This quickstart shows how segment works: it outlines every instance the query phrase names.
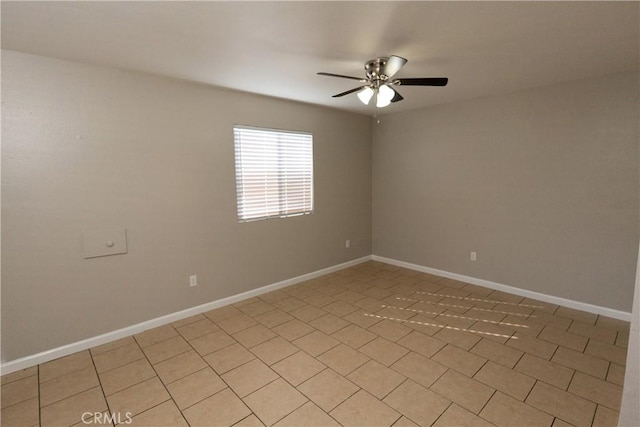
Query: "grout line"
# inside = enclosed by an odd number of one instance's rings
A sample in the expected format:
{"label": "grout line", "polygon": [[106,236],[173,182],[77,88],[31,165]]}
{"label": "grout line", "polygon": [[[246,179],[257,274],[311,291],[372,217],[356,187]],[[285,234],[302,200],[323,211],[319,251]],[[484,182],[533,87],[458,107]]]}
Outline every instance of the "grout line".
{"label": "grout line", "polygon": [[36,374],[37,378],[36,379],[38,383],[38,425],[42,425],[42,413],[41,398],[41,394],[40,373],[40,365],[37,365],[36,370]]}
{"label": "grout line", "polygon": [[[98,380],[99,386],[103,396],[109,415],[113,414],[112,413],[107,397],[103,388],[101,379],[94,361],[93,355],[90,350],[89,351],[88,349],[94,371],[96,376]],[[112,421],[111,425],[113,426],[114,422]]]}

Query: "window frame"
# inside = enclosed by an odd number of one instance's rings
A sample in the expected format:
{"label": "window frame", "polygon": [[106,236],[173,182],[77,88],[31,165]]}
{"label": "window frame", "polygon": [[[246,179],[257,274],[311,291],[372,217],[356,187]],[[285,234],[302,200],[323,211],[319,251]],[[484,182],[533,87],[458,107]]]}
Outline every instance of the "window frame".
{"label": "window frame", "polygon": [[[314,155],[313,132],[296,130],[272,128],[234,124],[233,129],[235,174],[236,178],[236,216],[239,223],[304,216],[313,214],[315,209],[314,184]],[[247,205],[246,196],[246,173],[247,166],[242,159],[242,141],[238,141],[238,133],[242,134],[243,130],[269,133],[276,137],[277,147],[269,152],[273,155],[275,153],[278,166],[276,171],[278,190],[277,214],[269,205],[269,194],[275,192],[269,190],[266,183],[264,190],[263,208],[259,215],[248,215],[245,209]],[[286,142],[286,135],[301,135],[309,138],[309,147],[307,148],[309,157],[307,161],[282,165],[286,160],[282,152]],[[293,165],[304,167],[299,175],[303,181],[303,190],[299,192],[303,200],[295,208],[286,208],[288,202],[286,190],[287,171],[291,171]],[[304,195],[309,193],[308,202]],[[308,175],[309,183],[304,182]],[[265,166],[265,172],[269,171]]]}

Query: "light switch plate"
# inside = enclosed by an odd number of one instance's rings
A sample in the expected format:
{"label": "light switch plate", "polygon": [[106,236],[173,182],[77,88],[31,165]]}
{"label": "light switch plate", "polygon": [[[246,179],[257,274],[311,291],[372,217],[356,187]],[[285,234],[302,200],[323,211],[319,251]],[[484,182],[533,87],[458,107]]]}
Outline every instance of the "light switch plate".
{"label": "light switch plate", "polygon": [[83,236],[84,258],[92,258],[120,254],[127,254],[127,250],[126,229],[109,229],[107,230],[93,230],[84,232]]}

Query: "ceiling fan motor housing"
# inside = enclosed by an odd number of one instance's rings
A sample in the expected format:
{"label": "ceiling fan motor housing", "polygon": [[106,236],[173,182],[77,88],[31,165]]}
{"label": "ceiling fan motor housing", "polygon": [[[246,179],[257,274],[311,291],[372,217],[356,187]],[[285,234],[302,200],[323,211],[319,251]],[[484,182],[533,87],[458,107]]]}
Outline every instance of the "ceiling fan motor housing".
{"label": "ceiling fan motor housing", "polygon": [[365,70],[367,79],[377,86],[380,84],[380,80],[384,84],[389,77],[381,73],[382,68],[383,69],[389,58],[387,57],[381,57],[368,61],[365,65]]}

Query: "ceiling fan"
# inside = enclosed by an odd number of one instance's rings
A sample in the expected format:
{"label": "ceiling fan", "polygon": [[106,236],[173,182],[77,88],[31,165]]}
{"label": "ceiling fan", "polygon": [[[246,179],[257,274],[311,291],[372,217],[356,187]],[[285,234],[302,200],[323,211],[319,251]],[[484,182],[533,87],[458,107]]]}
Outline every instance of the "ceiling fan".
{"label": "ceiling fan", "polygon": [[322,72],[316,73],[319,75],[343,78],[357,80],[365,84],[361,86],[332,96],[335,98],[340,97],[356,92],[359,98],[366,106],[375,94],[376,96],[376,106],[379,108],[387,107],[390,103],[401,101],[405,98],[393,87],[402,85],[409,86],[446,86],[448,82],[448,78],[441,77],[429,78],[409,78],[391,79],[408,61],[407,59],[393,55],[387,57],[381,57],[373,59],[365,63],[365,78]]}

